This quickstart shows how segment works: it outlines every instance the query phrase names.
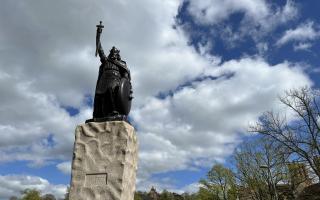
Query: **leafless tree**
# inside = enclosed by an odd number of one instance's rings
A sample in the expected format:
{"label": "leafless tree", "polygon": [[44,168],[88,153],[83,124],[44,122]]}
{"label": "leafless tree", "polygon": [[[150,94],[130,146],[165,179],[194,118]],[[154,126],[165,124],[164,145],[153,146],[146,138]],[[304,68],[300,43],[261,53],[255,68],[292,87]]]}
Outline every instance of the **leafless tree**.
{"label": "leafless tree", "polygon": [[306,163],[312,170],[317,177],[318,182],[320,179],[320,152],[319,139],[320,129],[319,124],[320,120],[319,116],[320,112],[320,94],[318,90],[314,90],[305,87],[305,88],[291,90],[286,92],[285,95],[279,98],[281,103],[287,107],[294,113],[294,118],[290,117],[289,121],[286,116],[284,116],[280,113],[275,113],[270,111],[265,113],[255,125],[250,128],[253,132],[260,133],[277,142],[287,149],[287,152],[293,160]]}

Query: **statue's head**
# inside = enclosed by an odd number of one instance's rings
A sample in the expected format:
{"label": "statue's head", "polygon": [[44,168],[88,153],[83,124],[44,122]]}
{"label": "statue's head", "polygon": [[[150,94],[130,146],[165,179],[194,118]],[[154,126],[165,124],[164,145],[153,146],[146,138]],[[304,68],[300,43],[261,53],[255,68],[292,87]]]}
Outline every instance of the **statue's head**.
{"label": "statue's head", "polygon": [[111,50],[110,49],[110,53],[108,57],[109,59],[121,61],[120,53],[120,49],[119,51],[116,47],[113,46]]}

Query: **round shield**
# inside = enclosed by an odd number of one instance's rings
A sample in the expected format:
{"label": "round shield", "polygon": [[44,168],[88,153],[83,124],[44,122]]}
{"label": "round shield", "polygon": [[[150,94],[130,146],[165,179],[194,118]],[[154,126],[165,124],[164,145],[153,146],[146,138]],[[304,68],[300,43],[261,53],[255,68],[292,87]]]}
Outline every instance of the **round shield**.
{"label": "round shield", "polygon": [[132,99],[131,94],[132,96],[131,85],[131,84],[129,80],[125,78],[122,78],[120,82],[120,86],[118,92],[118,100],[120,112],[125,115],[128,115],[130,111],[131,107],[131,103]]}

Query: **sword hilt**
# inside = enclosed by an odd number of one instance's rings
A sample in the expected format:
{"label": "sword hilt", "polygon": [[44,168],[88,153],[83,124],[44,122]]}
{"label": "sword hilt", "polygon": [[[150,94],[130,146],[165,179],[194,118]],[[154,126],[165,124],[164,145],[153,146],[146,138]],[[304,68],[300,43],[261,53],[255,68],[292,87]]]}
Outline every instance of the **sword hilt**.
{"label": "sword hilt", "polygon": [[102,22],[101,20],[99,25],[96,25],[97,29],[102,31],[102,28],[104,28],[103,24],[102,26]]}

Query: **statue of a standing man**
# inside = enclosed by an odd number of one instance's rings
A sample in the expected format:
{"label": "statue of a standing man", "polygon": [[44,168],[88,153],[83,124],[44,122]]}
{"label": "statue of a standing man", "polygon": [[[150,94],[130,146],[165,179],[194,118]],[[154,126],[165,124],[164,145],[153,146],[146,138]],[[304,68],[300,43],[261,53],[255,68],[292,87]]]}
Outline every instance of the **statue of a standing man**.
{"label": "statue of a standing man", "polygon": [[88,121],[98,121],[121,120],[126,120],[131,108],[132,94],[131,78],[129,69],[127,67],[126,62],[121,59],[119,50],[113,46],[108,56],[105,56],[100,40],[100,36],[102,32],[103,26],[101,20],[99,25],[97,25],[96,46],[96,56],[99,55],[101,63],[95,92],[94,102],[93,119]]}

